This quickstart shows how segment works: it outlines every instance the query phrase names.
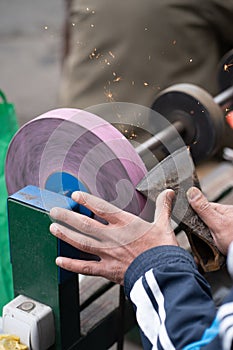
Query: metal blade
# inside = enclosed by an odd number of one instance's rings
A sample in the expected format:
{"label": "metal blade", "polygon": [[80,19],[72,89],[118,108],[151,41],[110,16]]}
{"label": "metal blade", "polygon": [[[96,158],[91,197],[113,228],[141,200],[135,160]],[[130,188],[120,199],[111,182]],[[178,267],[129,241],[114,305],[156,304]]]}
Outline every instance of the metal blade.
{"label": "metal blade", "polygon": [[155,202],[160,192],[168,188],[170,188],[175,191],[176,197],[172,212],[172,216],[181,229],[185,231],[189,240],[192,251],[197,257],[204,271],[211,271],[218,270],[223,264],[225,259],[218,250],[214,242],[209,229],[194,211],[189,204],[186,194],[187,190],[193,186],[200,187],[199,181],[196,174],[194,163],[187,147],[182,147],[182,148],[174,152],[159,163],[145,176],[137,186],[136,189],[151,200]]}
{"label": "metal blade", "polygon": [[195,171],[195,167],[191,156],[189,151],[187,147],[182,147],[164,159],[148,172],[145,176],[139,183],[136,187],[137,190],[153,201],[155,201],[159,193],[163,190],[168,188],[177,189],[178,184],[182,183],[189,187],[193,186],[193,175]]}

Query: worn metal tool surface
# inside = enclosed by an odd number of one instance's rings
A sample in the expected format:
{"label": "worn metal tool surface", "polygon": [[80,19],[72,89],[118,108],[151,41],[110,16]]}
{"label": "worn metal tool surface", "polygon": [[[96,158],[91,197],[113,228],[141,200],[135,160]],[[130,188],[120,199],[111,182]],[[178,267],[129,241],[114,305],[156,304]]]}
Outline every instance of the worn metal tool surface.
{"label": "worn metal tool surface", "polygon": [[137,186],[137,190],[143,194],[151,200],[155,202],[159,193],[165,189],[170,188],[175,191],[176,197],[173,207],[172,216],[176,223],[186,232],[193,253],[198,259],[202,268],[205,272],[214,271],[219,269],[223,266],[225,259],[223,255],[219,251],[214,242],[209,229],[194,211],[189,204],[186,195],[187,190],[192,186],[200,187],[199,181],[196,174],[193,160],[187,147],[183,147],[167,157],[152,169],[141,181]]}

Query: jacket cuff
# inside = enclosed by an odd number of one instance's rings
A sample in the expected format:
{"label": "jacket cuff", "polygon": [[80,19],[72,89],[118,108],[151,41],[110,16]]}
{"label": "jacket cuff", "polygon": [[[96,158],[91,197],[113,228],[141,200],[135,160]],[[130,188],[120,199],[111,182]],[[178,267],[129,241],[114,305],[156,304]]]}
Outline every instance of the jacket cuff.
{"label": "jacket cuff", "polygon": [[177,246],[165,246],[161,246],[155,247],[146,251],[141,254],[131,263],[126,272],[124,278],[124,284],[125,294],[129,297],[130,292],[133,286],[138,279],[148,271],[153,268],[162,271],[169,271],[169,267],[173,266],[172,270],[174,269],[174,265],[176,265],[178,270],[190,272],[196,271],[197,267],[193,258],[189,252],[182,248]]}

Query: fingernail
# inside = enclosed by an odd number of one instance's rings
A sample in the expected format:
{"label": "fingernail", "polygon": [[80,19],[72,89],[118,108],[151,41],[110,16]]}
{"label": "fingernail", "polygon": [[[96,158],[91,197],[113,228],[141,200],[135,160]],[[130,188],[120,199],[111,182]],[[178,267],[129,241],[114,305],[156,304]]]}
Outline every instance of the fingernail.
{"label": "fingernail", "polygon": [[59,230],[58,226],[54,223],[50,225],[50,229],[53,234],[57,234],[59,231]]}
{"label": "fingernail", "polygon": [[72,194],[73,196],[78,197],[80,193],[79,191],[74,191]]}
{"label": "fingernail", "polygon": [[57,257],[59,258],[56,258],[56,263],[58,266],[62,266],[63,265],[63,261],[61,257]]}
{"label": "fingernail", "polygon": [[196,188],[196,187],[192,187],[188,189],[187,193],[186,193],[189,200],[195,200],[199,198],[200,197],[200,193],[199,189]]}
{"label": "fingernail", "polygon": [[75,199],[73,200],[78,201],[80,197],[80,191],[76,191],[74,192],[73,192],[71,197],[73,198],[71,199]]}
{"label": "fingernail", "polygon": [[175,195],[175,192],[171,189],[167,189],[166,198],[168,201],[172,201]]}

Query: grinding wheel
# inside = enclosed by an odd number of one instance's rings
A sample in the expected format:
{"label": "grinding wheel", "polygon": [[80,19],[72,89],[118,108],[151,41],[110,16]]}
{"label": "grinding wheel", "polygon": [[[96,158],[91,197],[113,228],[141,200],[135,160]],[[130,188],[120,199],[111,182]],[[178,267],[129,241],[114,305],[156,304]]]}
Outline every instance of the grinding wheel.
{"label": "grinding wheel", "polygon": [[[136,184],[142,179],[146,172],[145,166],[131,144],[119,131],[106,121],[89,112],[75,109],[57,109],[46,113],[32,120],[23,126],[14,137],[9,147],[6,162],[6,185],[10,195],[28,185],[38,186],[39,188],[52,190],[55,182],[55,191],[64,192],[71,192],[80,188],[104,199],[123,209],[138,215],[142,214],[146,201],[144,197],[135,190]],[[60,183],[65,178],[66,186]]]}
{"label": "grinding wheel", "polygon": [[190,150],[194,160],[196,163],[201,160],[215,154],[222,142],[224,130],[224,120],[222,111],[211,95],[201,88],[191,84],[178,84],[170,87],[161,92],[156,98],[152,108],[164,116],[172,123],[179,121],[183,126],[183,134],[182,136],[186,145],[190,146]]}

